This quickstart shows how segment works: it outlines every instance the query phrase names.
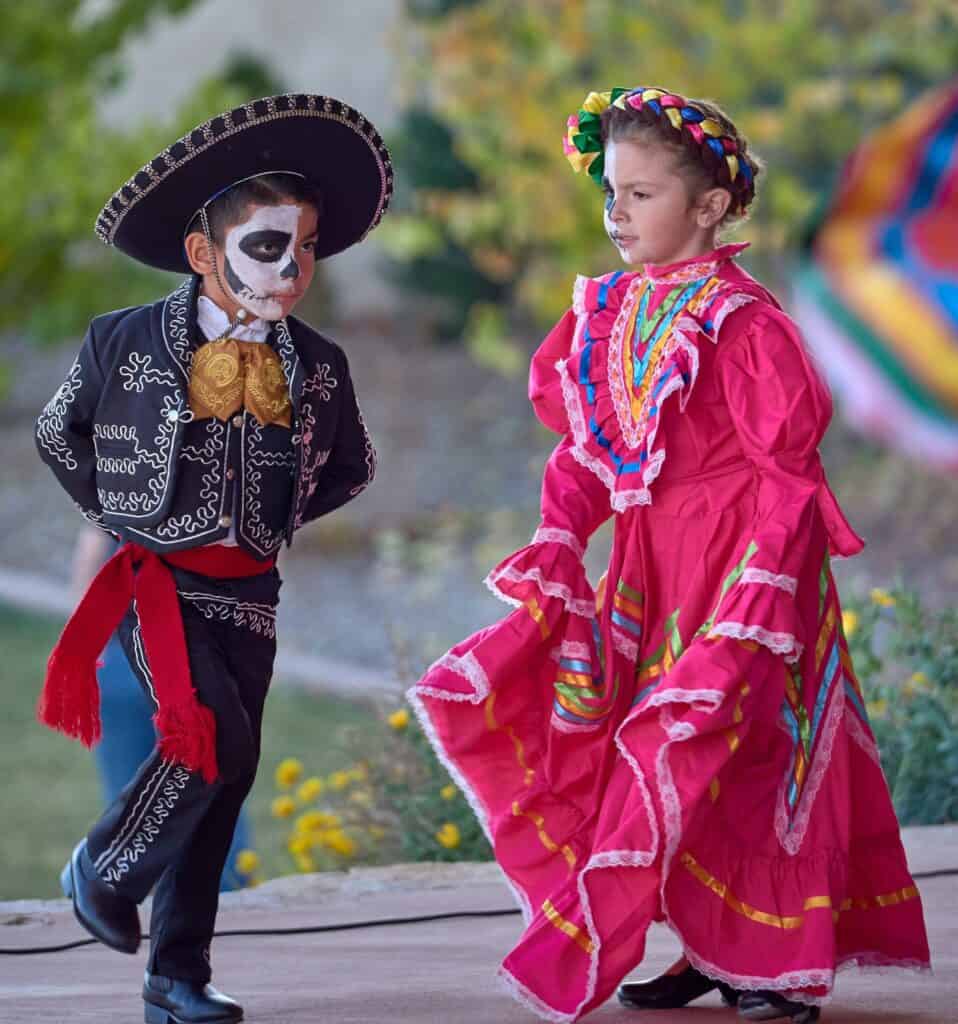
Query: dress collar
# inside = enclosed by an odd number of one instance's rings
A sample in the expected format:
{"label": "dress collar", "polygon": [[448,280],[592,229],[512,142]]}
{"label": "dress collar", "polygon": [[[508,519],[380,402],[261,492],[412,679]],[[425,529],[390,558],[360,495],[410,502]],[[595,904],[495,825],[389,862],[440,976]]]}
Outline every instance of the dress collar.
{"label": "dress collar", "polygon": [[687,282],[712,276],[722,264],[733,258],[749,246],[748,242],[727,244],[711,251],[680,261],[668,264],[645,264],[641,275],[657,284],[671,284]]}
{"label": "dress collar", "polygon": [[214,302],[208,296],[202,295],[198,298],[197,309],[197,320],[200,330],[208,340],[219,338],[229,331],[229,336],[237,340],[243,341],[266,342],[272,325],[264,320],[258,319],[235,325],[231,331],[229,316]]}

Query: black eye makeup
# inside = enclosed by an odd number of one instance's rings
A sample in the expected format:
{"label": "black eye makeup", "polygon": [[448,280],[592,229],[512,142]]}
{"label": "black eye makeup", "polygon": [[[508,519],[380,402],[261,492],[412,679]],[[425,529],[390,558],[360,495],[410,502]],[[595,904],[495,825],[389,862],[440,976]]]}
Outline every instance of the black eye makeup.
{"label": "black eye makeup", "polygon": [[250,232],[238,242],[239,249],[246,255],[255,260],[268,263],[278,261],[284,254],[293,236],[287,232],[271,229],[264,229]]}

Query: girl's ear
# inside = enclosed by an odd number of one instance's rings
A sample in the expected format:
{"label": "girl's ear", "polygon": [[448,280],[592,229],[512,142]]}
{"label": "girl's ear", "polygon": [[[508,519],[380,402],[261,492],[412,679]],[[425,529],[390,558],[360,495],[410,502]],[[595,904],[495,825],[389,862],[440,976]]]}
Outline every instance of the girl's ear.
{"label": "girl's ear", "polygon": [[732,199],[731,193],[723,188],[717,187],[708,190],[700,196],[696,218],[699,227],[709,229],[719,225],[727,212]]}
{"label": "girl's ear", "polygon": [[210,247],[205,235],[198,231],[189,233],[184,240],[184,246],[189,264],[194,272],[202,276],[213,273],[215,268],[210,257]]}

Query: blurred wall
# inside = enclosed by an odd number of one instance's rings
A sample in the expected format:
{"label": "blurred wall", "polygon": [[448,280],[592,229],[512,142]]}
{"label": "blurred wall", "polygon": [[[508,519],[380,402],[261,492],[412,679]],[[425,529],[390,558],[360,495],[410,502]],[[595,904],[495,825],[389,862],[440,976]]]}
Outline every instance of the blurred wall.
{"label": "blurred wall", "polygon": [[[144,117],[161,118],[185,98],[197,81],[217,71],[229,55],[241,51],[262,59],[289,91],[333,95],[360,109],[386,137],[398,118],[397,60],[392,40],[399,21],[403,0],[247,0],[201,0],[187,15],[177,18],[162,17],[153,22],[146,35],[131,42],[122,54],[128,78],[103,106],[104,118],[122,127]],[[368,241],[331,261],[327,269],[338,316],[346,318],[394,309],[396,296],[376,267],[379,253],[374,232]]]}

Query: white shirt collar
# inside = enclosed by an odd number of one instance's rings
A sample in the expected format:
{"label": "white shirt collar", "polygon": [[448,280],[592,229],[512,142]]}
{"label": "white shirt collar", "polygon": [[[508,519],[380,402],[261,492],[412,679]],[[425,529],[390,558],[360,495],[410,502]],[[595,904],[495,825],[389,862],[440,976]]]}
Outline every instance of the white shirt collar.
{"label": "white shirt collar", "polygon": [[229,336],[237,340],[260,342],[265,342],[273,325],[262,319],[236,324],[231,331],[229,316],[214,302],[207,296],[200,294],[197,309],[198,324],[207,340],[219,338],[229,331]]}

